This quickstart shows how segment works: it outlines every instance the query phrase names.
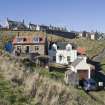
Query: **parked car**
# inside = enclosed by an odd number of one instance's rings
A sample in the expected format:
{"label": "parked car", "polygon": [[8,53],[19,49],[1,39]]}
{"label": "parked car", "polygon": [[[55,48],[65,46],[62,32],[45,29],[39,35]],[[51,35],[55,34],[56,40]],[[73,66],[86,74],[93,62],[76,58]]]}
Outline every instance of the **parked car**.
{"label": "parked car", "polygon": [[86,91],[93,91],[97,90],[97,85],[96,81],[92,79],[87,79],[89,80],[84,80],[83,85],[83,89]]}

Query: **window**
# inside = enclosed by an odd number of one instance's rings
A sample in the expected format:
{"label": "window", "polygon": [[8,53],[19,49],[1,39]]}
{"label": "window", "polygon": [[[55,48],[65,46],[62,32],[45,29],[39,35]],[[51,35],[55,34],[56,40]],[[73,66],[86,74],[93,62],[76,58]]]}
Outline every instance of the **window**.
{"label": "window", "polygon": [[70,56],[67,56],[67,61],[70,62]]}
{"label": "window", "polygon": [[68,51],[72,50],[72,48],[71,44],[68,44],[66,47],[67,52]]}
{"label": "window", "polygon": [[26,46],[26,53],[29,53],[29,46]]}
{"label": "window", "polygon": [[16,41],[18,42],[22,42],[22,38],[17,38]]}
{"label": "window", "polygon": [[69,47],[67,47],[67,51],[70,51],[72,49]]}
{"label": "window", "polygon": [[21,46],[17,46],[17,50],[21,49]]}
{"label": "window", "polygon": [[17,51],[16,49],[15,53],[18,57],[21,53],[21,46],[17,46]]}
{"label": "window", "polygon": [[40,37],[39,40],[40,41],[44,40]]}
{"label": "window", "polygon": [[53,61],[56,61],[56,56],[53,56]]}
{"label": "window", "polygon": [[34,37],[33,40],[34,43],[39,43],[39,37]]}
{"label": "window", "polygon": [[39,50],[39,46],[35,46],[35,51]]}
{"label": "window", "polygon": [[61,54],[59,57],[59,61],[62,61],[62,57],[63,58]]}
{"label": "window", "polygon": [[23,38],[24,43],[26,41],[28,40],[25,38]]}

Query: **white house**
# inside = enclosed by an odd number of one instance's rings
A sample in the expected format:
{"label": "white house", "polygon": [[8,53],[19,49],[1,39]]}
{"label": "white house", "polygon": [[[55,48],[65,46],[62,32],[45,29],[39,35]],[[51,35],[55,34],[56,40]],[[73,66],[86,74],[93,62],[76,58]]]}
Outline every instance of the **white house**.
{"label": "white house", "polygon": [[64,79],[67,84],[70,84],[68,83],[73,84],[78,84],[76,83],[80,80],[83,80],[90,79],[92,74],[94,74],[95,67],[92,65],[87,63],[86,60],[86,56],[80,56],[82,57],[78,57],[73,63],[72,62],[69,68],[68,67],[68,71],[65,72],[65,78]]}
{"label": "white house", "polygon": [[61,64],[68,64],[72,62],[77,59],[77,50],[73,49],[71,44],[63,43],[59,42],[56,44],[54,43],[50,45],[49,51],[48,52],[51,59],[51,62],[55,62]]}
{"label": "white house", "polygon": [[80,80],[85,79],[90,79],[91,77],[91,75],[94,71],[95,67],[92,65],[87,63],[87,57],[85,56],[82,56],[78,57],[72,64],[71,62],[70,69],[71,71],[76,73],[78,76],[78,77]]}
{"label": "white house", "polygon": [[96,36],[94,32],[93,32],[91,33],[90,34],[90,38],[91,40],[95,40]]}
{"label": "white house", "polygon": [[79,38],[83,37],[83,32],[79,32],[78,35]]}

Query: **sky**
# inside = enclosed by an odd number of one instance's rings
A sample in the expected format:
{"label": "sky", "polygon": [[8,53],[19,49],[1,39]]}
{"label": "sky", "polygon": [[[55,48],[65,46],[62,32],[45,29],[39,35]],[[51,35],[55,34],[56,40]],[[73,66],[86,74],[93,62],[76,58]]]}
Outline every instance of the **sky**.
{"label": "sky", "polygon": [[55,26],[61,26],[66,27],[70,30],[77,31],[81,31],[85,30],[90,31],[98,31],[105,32],[105,0],[0,0],[0,24],[5,24],[6,22],[7,17],[12,20],[21,21],[24,19],[27,25],[30,22],[36,24],[42,24],[49,25],[51,24]]}

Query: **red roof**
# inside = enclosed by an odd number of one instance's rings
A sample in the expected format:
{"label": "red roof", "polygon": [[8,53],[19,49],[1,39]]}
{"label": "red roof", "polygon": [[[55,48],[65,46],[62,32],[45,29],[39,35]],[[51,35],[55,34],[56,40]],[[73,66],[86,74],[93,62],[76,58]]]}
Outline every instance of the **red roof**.
{"label": "red roof", "polygon": [[77,47],[77,52],[80,54],[86,54],[86,49],[84,48],[79,47],[78,49]]}
{"label": "red roof", "polygon": [[14,36],[13,43],[14,44],[44,44],[45,42],[45,37],[37,36],[16,36],[15,38]]}

